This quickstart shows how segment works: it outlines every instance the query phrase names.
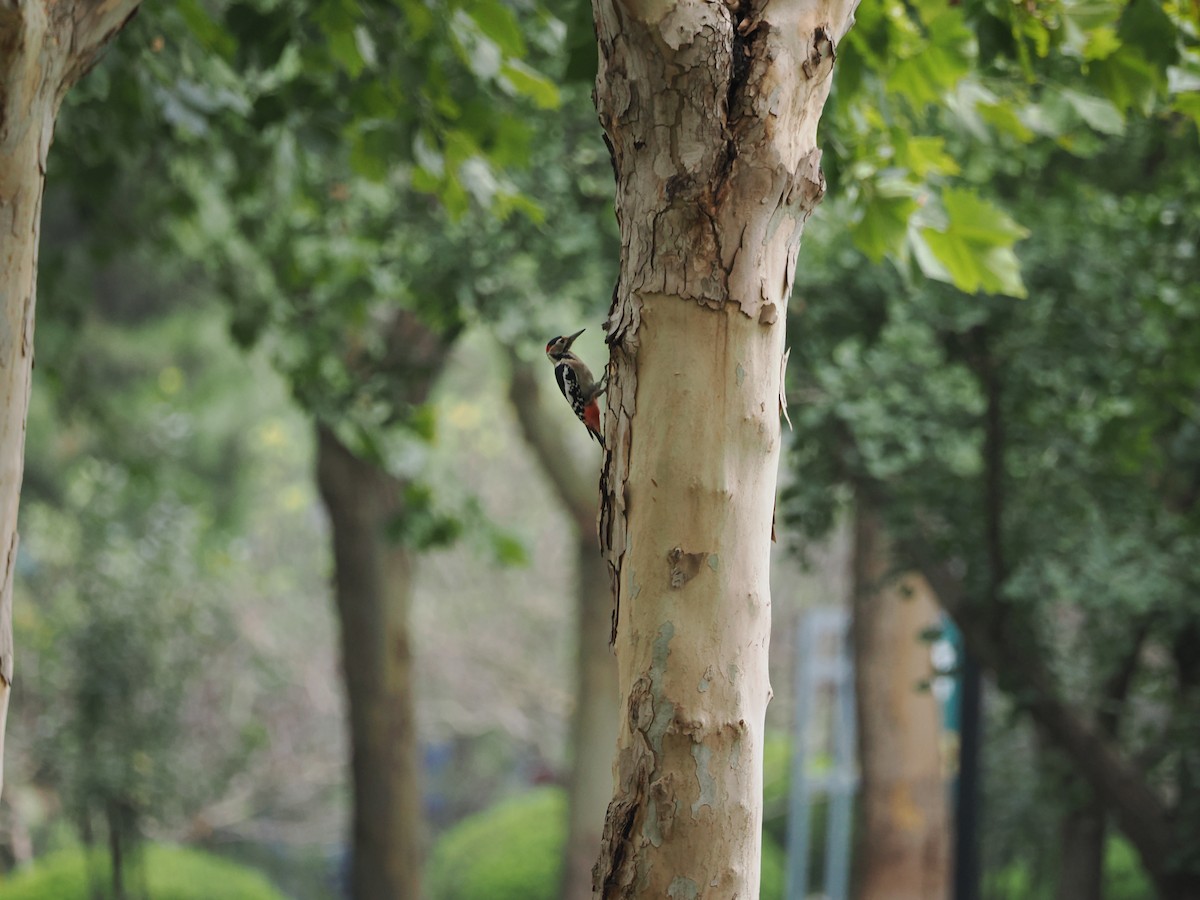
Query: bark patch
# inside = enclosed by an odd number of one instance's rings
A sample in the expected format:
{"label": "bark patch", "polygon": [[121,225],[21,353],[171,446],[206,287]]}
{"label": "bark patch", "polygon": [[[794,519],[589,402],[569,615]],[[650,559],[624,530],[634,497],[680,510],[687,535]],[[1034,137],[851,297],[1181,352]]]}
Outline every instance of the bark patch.
{"label": "bark patch", "polygon": [[698,573],[702,564],[707,561],[710,555],[704,552],[694,553],[687,553],[677,546],[667,553],[667,558],[670,565],[670,588],[675,589],[681,588]]}
{"label": "bark patch", "polygon": [[692,755],[695,762],[697,779],[699,787],[698,796],[691,806],[692,816],[696,817],[703,806],[707,806],[715,810],[717,803],[717,785],[709,767],[712,756],[712,750],[704,744],[698,743],[692,746]]}
{"label": "bark patch", "polygon": [[699,893],[699,886],[692,880],[682,876],[676,876],[669,885],[667,893],[670,900],[697,900]]}
{"label": "bark patch", "polygon": [[833,39],[827,27],[823,25],[816,28],[808,58],[802,63],[801,68],[807,78],[821,80],[828,77],[832,70],[836,57],[836,52]]}

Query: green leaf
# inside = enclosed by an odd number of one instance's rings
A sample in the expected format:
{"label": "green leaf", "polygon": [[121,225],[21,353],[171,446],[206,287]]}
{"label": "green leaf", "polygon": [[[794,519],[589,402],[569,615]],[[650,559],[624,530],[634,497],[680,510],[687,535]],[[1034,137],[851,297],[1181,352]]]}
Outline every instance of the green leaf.
{"label": "green leaf", "polygon": [[1083,57],[1087,60],[1097,60],[1106,58],[1118,50],[1122,45],[1115,29],[1111,27],[1102,27],[1093,30],[1088,34],[1083,49]]}
{"label": "green leaf", "polygon": [[1071,2],[1062,3],[1062,48],[1065,55],[1086,59],[1096,59],[1105,57],[1119,46],[1115,27],[1121,11],[1120,5],[1104,0],[1097,2]]}
{"label": "green leaf", "polygon": [[942,193],[941,199],[949,220],[949,228],[965,240],[987,246],[1011,246],[1015,241],[1027,237],[1029,232],[991,202],[979,197],[975,192],[965,189],[948,189]]}
{"label": "green leaf", "polygon": [[1060,93],[1070,106],[1088,126],[1103,134],[1112,135],[1124,134],[1125,126],[1124,118],[1116,106],[1107,100],[1064,88]]}
{"label": "green leaf", "polygon": [[[589,3],[578,2],[571,4],[566,16],[567,33],[564,48],[568,58],[563,77],[570,82],[594,83],[597,72],[598,52],[592,14],[592,9]],[[844,83],[844,71],[839,75],[843,79],[839,84]]]}
{"label": "green leaf", "polygon": [[889,90],[904,96],[915,109],[940,102],[943,94],[953,88],[969,69],[965,59],[940,47],[930,47],[923,52],[897,63],[888,80]]}
{"label": "green leaf", "polygon": [[539,109],[556,109],[560,104],[560,97],[557,85],[519,60],[511,60],[502,64],[501,77],[517,94],[530,98]]}
{"label": "green leaf", "polygon": [[330,53],[333,58],[351,78],[357,78],[363,70],[366,62],[360,52],[354,28],[332,29],[327,32]]}
{"label": "green leaf", "polygon": [[896,151],[896,162],[910,171],[917,177],[923,179],[932,174],[941,175],[956,175],[960,171],[957,161],[945,151],[945,138],[938,136],[909,136],[901,132],[893,133],[893,141]]}
{"label": "green leaf", "polygon": [[970,70],[973,57],[974,36],[965,24],[962,11],[944,3],[922,3],[919,25],[903,14],[887,16],[887,38],[878,44],[880,57],[871,63],[875,68],[886,71],[888,58],[899,58],[887,79],[889,92],[901,93],[914,108],[920,109],[928,104],[937,104]]}
{"label": "green leaf", "polygon": [[433,30],[436,23],[433,14],[427,5],[419,0],[400,0],[400,6],[409,29],[409,37],[414,41],[420,41],[429,35]]}
{"label": "green leaf", "polygon": [[1192,119],[1199,130],[1200,128],[1200,93],[1194,92],[1178,95],[1173,99],[1172,108],[1177,112]]}
{"label": "green leaf", "polygon": [[1103,60],[1096,61],[1088,66],[1088,80],[1096,89],[1110,100],[1119,111],[1132,109],[1147,115],[1152,110],[1158,90],[1165,82],[1165,77],[1141,56],[1125,47]]}
{"label": "green leaf", "polygon": [[390,136],[387,132],[377,127],[359,127],[352,135],[350,145],[350,165],[355,173],[375,182],[384,180],[390,171],[394,154]]}
{"label": "green leaf", "polygon": [[432,172],[425,168],[417,167],[411,171],[411,183],[414,189],[424,193],[437,194],[441,188],[442,180],[442,173]]}
{"label": "green leaf", "polygon": [[228,60],[236,50],[237,43],[233,36],[223,29],[202,5],[199,0],[180,0],[176,5],[177,11],[201,46],[208,50],[215,52]]}
{"label": "green leaf", "polygon": [[1123,45],[1135,47],[1150,65],[1165,75],[1166,69],[1179,61],[1178,39],[1179,30],[1167,14],[1159,0],[1132,0],[1126,6],[1121,17],[1118,34]]}
{"label": "green leaf", "polygon": [[504,55],[511,57],[523,57],[526,53],[526,47],[520,26],[513,11],[506,5],[498,0],[473,0],[467,8],[468,15],[473,19],[482,33],[500,48]]}
{"label": "green leaf", "polygon": [[950,188],[941,197],[946,219],[944,226],[931,225],[914,229],[909,235],[918,264],[927,277],[948,282],[966,293],[984,292],[1019,297],[1027,296],[1020,274],[1020,265],[1011,247],[1016,241],[1028,235],[1028,231],[997,207],[968,190]]}
{"label": "green leaf", "polygon": [[1010,135],[1022,143],[1029,143],[1035,138],[1035,132],[1020,116],[1012,104],[999,102],[991,104],[980,103],[976,108],[980,117],[998,131]]}
{"label": "green leaf", "polygon": [[942,233],[930,228],[920,229],[920,235],[928,250],[941,265],[937,268],[926,267],[922,253],[915,254],[923,271],[928,277],[949,282],[965,293],[985,292],[1023,298],[1028,294],[1020,277],[1019,262],[1011,249],[998,247],[980,247],[952,232]]}
{"label": "green leaf", "polygon": [[489,157],[494,165],[501,168],[512,167],[522,167],[527,164],[530,157],[534,132],[528,120],[512,116],[507,116],[500,119],[490,142]]}
{"label": "green leaf", "polygon": [[539,225],[545,223],[546,215],[544,209],[535,201],[523,194],[508,192],[497,192],[493,199],[492,208],[493,213],[503,221],[514,213],[519,213],[531,222]]}
{"label": "green leaf", "polygon": [[886,255],[899,253],[903,246],[908,227],[909,218],[918,207],[917,201],[912,196],[882,196],[876,194],[867,201],[859,221],[851,227],[851,235],[855,245],[874,262],[880,262]]}
{"label": "green leaf", "polygon": [[405,421],[405,425],[418,437],[427,443],[431,443],[436,439],[437,431],[437,410],[435,405],[431,403],[426,403],[415,407],[410,411]]}

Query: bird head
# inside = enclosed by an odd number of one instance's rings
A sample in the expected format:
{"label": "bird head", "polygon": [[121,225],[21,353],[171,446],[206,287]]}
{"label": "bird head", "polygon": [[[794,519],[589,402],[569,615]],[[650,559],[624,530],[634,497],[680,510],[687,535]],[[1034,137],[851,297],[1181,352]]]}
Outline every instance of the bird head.
{"label": "bird head", "polygon": [[575,339],[579,337],[585,329],[580,329],[579,331],[569,336],[558,336],[549,341],[546,346],[546,352],[547,356],[551,361],[556,362],[560,360],[570,352],[570,348]]}

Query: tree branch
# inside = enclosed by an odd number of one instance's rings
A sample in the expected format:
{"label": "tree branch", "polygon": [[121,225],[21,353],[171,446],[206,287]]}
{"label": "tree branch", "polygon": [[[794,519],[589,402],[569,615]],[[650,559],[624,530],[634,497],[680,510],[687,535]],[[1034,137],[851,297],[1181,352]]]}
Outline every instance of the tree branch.
{"label": "tree branch", "polygon": [[105,46],[137,13],[141,0],[80,0],[70,7],[74,20],[71,38],[71,58],[60,87],[60,95],[94,66]]}

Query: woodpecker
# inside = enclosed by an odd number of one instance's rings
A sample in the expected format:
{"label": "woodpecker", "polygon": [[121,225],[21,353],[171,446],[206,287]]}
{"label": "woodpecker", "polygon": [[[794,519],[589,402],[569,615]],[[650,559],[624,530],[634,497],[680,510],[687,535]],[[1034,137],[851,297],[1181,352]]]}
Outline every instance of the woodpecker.
{"label": "woodpecker", "polygon": [[594,380],[591,372],[585,363],[569,349],[585,328],[571,335],[555,337],[546,346],[546,355],[554,365],[555,376],[559,387],[578,418],[584,423],[590,434],[604,447],[598,398],[605,392],[607,375],[598,383]]}

